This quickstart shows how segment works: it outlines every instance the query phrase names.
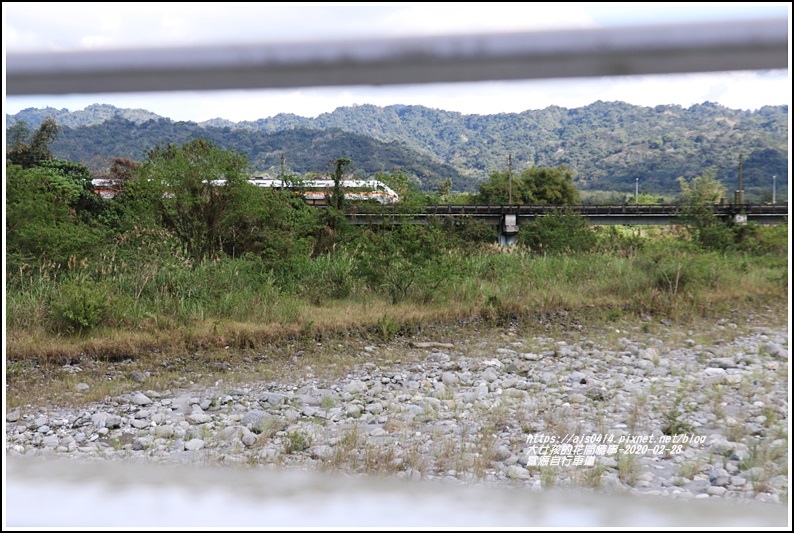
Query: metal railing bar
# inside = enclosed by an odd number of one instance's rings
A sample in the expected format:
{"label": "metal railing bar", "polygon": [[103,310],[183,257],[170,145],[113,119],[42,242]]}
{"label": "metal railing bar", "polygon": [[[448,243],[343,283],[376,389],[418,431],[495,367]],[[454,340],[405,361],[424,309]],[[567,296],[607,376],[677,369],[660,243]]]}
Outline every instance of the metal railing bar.
{"label": "metal railing bar", "polygon": [[305,42],[49,52],[8,53],[6,59],[6,95],[169,91],[404,84],[532,79],[776,69],[788,68],[788,18],[526,32],[318,42]]}

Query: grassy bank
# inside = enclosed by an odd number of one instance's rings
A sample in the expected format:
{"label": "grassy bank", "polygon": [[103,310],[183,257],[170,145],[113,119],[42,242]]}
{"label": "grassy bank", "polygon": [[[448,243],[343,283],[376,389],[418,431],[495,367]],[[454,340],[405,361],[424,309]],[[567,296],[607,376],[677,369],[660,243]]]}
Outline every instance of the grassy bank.
{"label": "grassy bank", "polygon": [[540,255],[520,246],[509,249],[486,245],[415,251],[351,248],[313,259],[295,261],[276,272],[255,258],[221,259],[190,268],[179,263],[179,257],[160,256],[150,261],[113,256],[64,268],[49,267],[7,273],[6,350],[7,361],[61,362],[80,357],[115,359],[144,357],[148,353],[236,348],[257,350],[283,339],[314,338],[354,331],[386,339],[424,324],[476,321],[535,320],[540,315],[562,311],[591,319],[613,319],[628,315],[649,315],[676,321],[723,314],[735,308],[786,304],[788,291],[788,263],[785,250],[771,249],[762,253],[704,251],[669,230],[648,236],[600,235],[597,247],[588,252]]}
{"label": "grassy bank", "polygon": [[[162,385],[250,366],[252,360],[260,361],[259,374],[276,370],[278,361],[290,361],[295,351],[316,353],[315,344],[337,339],[334,353],[317,357],[344,368],[360,343],[378,343],[418,335],[432,327],[500,327],[506,324],[527,328],[568,328],[636,320],[688,323],[758,311],[786,318],[788,297],[787,227],[753,228],[741,245],[714,251],[693,242],[681,228],[616,229],[612,228],[567,228],[576,234],[543,236],[548,248],[563,241],[577,244],[545,253],[523,243],[511,248],[451,239],[444,231],[405,226],[392,231],[362,235],[324,255],[299,257],[291,256],[277,266],[256,257],[226,258],[191,265],[169,242],[136,242],[136,247],[116,248],[96,260],[73,261],[64,266],[45,263],[6,272],[6,381],[9,406],[40,395],[69,397],[78,379],[104,383],[83,400],[114,387],[135,387],[128,377],[132,368],[153,370]],[[64,366],[81,366],[80,376],[64,370]]]}

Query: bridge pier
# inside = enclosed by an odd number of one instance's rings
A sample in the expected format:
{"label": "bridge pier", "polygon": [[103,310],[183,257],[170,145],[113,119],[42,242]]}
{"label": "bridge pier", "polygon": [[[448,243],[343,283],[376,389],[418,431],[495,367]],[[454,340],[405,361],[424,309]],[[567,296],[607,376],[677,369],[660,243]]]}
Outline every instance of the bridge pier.
{"label": "bridge pier", "polygon": [[511,246],[517,243],[518,237],[518,227],[515,214],[505,214],[502,218],[499,229],[499,245],[504,246]]}

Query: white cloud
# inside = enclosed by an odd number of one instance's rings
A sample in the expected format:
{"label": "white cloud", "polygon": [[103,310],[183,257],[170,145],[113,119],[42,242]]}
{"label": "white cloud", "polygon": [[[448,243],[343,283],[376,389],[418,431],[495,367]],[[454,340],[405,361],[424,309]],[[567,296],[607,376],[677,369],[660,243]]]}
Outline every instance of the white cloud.
{"label": "white cloud", "polygon": [[108,47],[154,46],[232,42],[340,39],[445,33],[510,31],[584,26],[593,24],[584,7],[577,4],[519,3],[462,3],[452,6],[447,3],[417,3],[398,5],[283,5],[263,3],[157,3],[46,3],[30,4],[12,2],[3,4],[4,29],[30,28],[27,39],[5,38],[9,50],[90,48],[99,43]]}
{"label": "white cloud", "polygon": [[480,33],[542,29],[576,28],[596,26],[744,17],[781,16],[788,12],[788,3],[725,4],[675,3],[489,2],[437,3],[314,3],[202,2],[189,4],[170,2],[39,3],[3,2],[4,42],[9,50],[54,49],[87,47],[101,41],[107,46],[121,47],[232,42],[270,41],[423,35],[438,33]]}

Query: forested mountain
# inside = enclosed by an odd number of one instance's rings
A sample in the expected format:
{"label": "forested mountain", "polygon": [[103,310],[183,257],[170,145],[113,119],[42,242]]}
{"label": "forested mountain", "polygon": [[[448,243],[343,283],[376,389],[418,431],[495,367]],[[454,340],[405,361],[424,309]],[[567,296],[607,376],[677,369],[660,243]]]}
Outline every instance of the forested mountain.
{"label": "forested mountain", "polygon": [[121,117],[115,117],[97,125],[73,128],[64,127],[50,148],[56,157],[81,162],[95,171],[107,166],[111,157],[121,157],[141,161],[149,149],[169,143],[180,145],[197,138],[204,138],[225,149],[234,149],[246,155],[254,172],[278,175],[282,170],[282,154],[284,158],[284,172],[302,174],[312,172],[331,173],[333,161],[344,156],[351,160],[349,170],[359,177],[370,177],[376,173],[400,170],[418,178],[425,189],[434,190],[447,178],[451,179],[456,190],[475,190],[476,184],[453,167],[396,142],[386,142],[334,128],[323,130],[299,128],[269,133],[238,129],[210,127],[201,127],[191,122],[175,122],[163,118],[136,124]]}
{"label": "forested mountain", "polygon": [[[84,162],[118,156],[140,159],[146,150],[161,142],[180,142],[202,136],[225,148],[236,148],[247,155],[257,172],[277,170],[282,151],[292,172],[326,171],[327,161],[347,156],[362,173],[400,168],[418,176],[427,190],[449,176],[456,190],[471,190],[494,169],[506,170],[510,154],[516,172],[529,167],[566,165],[574,171],[580,189],[633,191],[637,177],[644,192],[676,193],[678,176],[691,178],[713,165],[729,191],[737,187],[739,156],[743,155],[743,187],[751,193],[771,189],[771,177],[776,174],[778,189],[783,191],[788,181],[788,106],[768,106],[756,111],[734,110],[708,102],[686,108],[672,104],[649,107],[601,101],[574,110],[553,106],[545,109],[493,115],[469,115],[417,106],[396,105],[385,107],[366,105],[340,108],[312,119],[286,113],[260,120],[235,123],[219,118],[202,123],[174,122],[167,119],[144,121],[145,111],[121,110],[103,121],[101,117],[115,109],[111,106],[91,106],[82,112],[54,115],[65,128],[52,148],[56,156]],[[35,127],[46,111],[26,110],[7,119],[7,126],[17,119]],[[89,109],[96,123],[87,126]]]}
{"label": "forested mountain", "polygon": [[105,104],[92,104],[84,109],[72,112],[67,109],[57,109],[49,107],[43,109],[29,108],[19,112],[15,115],[6,115],[6,128],[19,121],[23,121],[33,128],[37,127],[47,117],[54,117],[59,125],[73,128],[100,124],[114,117],[121,117],[138,124],[148,121],[163,118],[156,114],[142,109],[124,109]]}

